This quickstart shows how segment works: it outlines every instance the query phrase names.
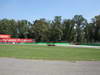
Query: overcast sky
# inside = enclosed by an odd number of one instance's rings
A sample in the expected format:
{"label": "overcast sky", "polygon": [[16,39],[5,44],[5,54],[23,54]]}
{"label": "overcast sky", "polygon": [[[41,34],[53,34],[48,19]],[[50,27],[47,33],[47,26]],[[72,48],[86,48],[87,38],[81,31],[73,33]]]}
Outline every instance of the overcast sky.
{"label": "overcast sky", "polygon": [[97,15],[100,15],[100,0],[0,0],[0,19],[6,18],[10,19],[14,19],[18,20],[25,19],[31,21],[36,20],[34,19],[45,18],[51,20],[55,17],[53,16],[62,16],[62,18],[73,18],[74,15],[79,14],[83,15],[86,19],[90,20],[92,18]]}

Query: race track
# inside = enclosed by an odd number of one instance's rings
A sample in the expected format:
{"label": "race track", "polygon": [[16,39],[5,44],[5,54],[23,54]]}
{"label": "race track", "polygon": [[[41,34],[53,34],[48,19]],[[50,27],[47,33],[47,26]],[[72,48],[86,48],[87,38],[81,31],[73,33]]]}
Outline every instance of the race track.
{"label": "race track", "polygon": [[48,60],[37,60],[23,59],[7,58],[0,58],[0,75],[100,75],[100,61],[54,61],[50,60],[52,61]]}

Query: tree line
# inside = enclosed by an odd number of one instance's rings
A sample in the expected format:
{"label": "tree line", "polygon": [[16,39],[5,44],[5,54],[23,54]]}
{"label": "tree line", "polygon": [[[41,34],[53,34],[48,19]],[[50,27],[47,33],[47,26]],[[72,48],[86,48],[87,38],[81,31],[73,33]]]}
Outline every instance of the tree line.
{"label": "tree line", "polygon": [[100,42],[100,15],[98,15],[91,19],[91,22],[88,22],[87,19],[86,19],[81,15],[76,15],[71,19],[64,19],[62,20],[61,16],[55,16],[53,20],[47,20],[44,18],[38,19],[32,22],[32,23],[26,20],[17,20],[17,21],[13,19],[0,19],[0,34],[10,34],[13,36],[11,37],[18,38],[30,38],[34,39],[38,42],[41,42],[56,41],[73,42],[78,43],[87,43],[96,42]]}

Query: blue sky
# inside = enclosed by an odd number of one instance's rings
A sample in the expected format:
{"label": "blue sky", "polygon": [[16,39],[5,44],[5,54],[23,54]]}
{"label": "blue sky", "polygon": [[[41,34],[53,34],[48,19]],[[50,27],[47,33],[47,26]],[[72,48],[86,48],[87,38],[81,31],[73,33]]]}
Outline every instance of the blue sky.
{"label": "blue sky", "polygon": [[31,21],[36,20],[34,19],[45,18],[49,20],[51,20],[55,17],[53,16],[62,16],[62,18],[73,18],[74,15],[78,14],[82,14],[85,18],[89,20],[95,16],[98,15],[100,15],[100,0],[0,0],[0,19],[6,18],[10,19],[14,19],[18,20],[25,19]]}

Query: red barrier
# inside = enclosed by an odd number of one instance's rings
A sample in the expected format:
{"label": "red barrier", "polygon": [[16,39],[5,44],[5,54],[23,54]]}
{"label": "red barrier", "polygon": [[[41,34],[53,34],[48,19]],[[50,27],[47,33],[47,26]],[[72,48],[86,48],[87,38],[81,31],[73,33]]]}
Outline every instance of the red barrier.
{"label": "red barrier", "polygon": [[36,41],[32,39],[25,39],[13,38],[2,38],[4,39],[0,39],[0,42],[9,42],[22,43],[31,43]]}
{"label": "red barrier", "polygon": [[0,38],[11,38],[11,35],[5,34],[0,34]]}

